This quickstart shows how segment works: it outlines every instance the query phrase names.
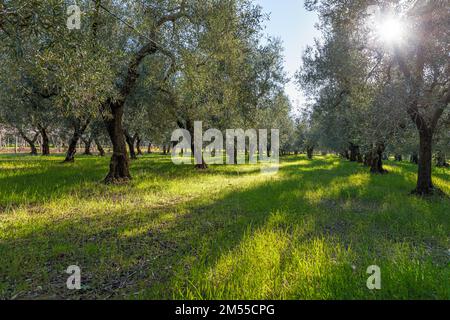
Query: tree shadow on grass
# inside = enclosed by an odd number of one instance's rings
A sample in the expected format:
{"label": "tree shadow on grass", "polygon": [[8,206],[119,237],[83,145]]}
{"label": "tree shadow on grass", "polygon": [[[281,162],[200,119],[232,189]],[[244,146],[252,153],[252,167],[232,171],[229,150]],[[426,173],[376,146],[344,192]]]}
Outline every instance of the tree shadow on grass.
{"label": "tree shadow on grass", "polygon": [[24,204],[36,204],[43,203],[48,200],[61,198],[75,190],[80,189],[88,183],[98,182],[105,173],[107,166],[106,162],[101,159],[85,161],[86,159],[79,159],[76,163],[69,166],[61,164],[55,160],[35,159],[29,159],[27,158],[20,161],[14,162],[7,160],[2,160],[0,164],[1,169],[0,174],[0,206],[5,207],[11,206],[15,207]]}
{"label": "tree shadow on grass", "polygon": [[[102,255],[102,249],[106,255],[110,250],[108,246],[114,247],[119,242],[121,246],[126,242],[133,244],[152,241],[155,234],[164,241],[172,242],[177,238],[183,251],[192,251],[194,244],[189,240],[205,233],[215,237],[215,231],[211,233],[209,231],[239,222],[240,227],[234,230],[230,247],[239,242],[239,236],[245,229],[248,223],[260,223],[264,218],[264,212],[270,203],[264,201],[260,201],[260,197],[270,199],[269,195],[273,195],[277,186],[269,182],[263,189],[241,194],[231,193],[218,200],[212,199],[212,205],[180,204],[176,203],[167,205],[163,208],[157,208],[151,209],[147,212],[133,211],[133,208],[125,208],[126,211],[104,212],[100,209],[98,214],[93,213],[88,217],[78,218],[72,215],[72,219],[49,224],[35,225],[28,235],[3,242],[2,247],[13,262],[10,267],[20,273],[26,269],[23,261],[34,261],[39,264],[32,255],[39,257],[39,251],[48,254],[46,262],[39,262],[51,265],[56,251],[56,259],[61,267],[79,254],[80,262],[91,249],[95,252],[98,244],[95,239],[106,239],[106,243],[100,245],[100,257],[95,257],[94,266],[97,261],[109,258]],[[150,228],[138,237],[127,236],[128,241],[120,241],[120,233],[126,230],[132,234],[143,227]],[[153,227],[149,226],[161,216],[170,214],[174,215],[171,223],[162,222],[155,222],[157,228],[152,231]],[[120,256],[133,256],[135,250],[117,251]],[[241,208],[249,205],[254,210],[249,217]],[[161,231],[161,225],[174,225],[165,232]],[[65,276],[60,270],[53,277],[60,279]],[[180,257],[176,257],[173,263],[180,262]],[[80,251],[76,250],[76,246],[81,246]],[[295,182],[292,182],[292,188],[295,188]],[[184,248],[184,243],[190,246]],[[34,266],[27,264],[30,268]]]}
{"label": "tree shadow on grass", "polygon": [[[370,297],[358,284],[364,279],[366,270],[358,269],[356,277],[351,267],[352,262],[361,268],[375,256],[381,262],[389,261],[388,250],[376,242],[392,244],[425,240],[434,232],[434,228],[420,229],[431,221],[429,214],[417,228],[418,218],[425,210],[414,201],[390,206],[391,195],[381,193],[378,186],[382,177],[371,176],[353,163],[329,161],[313,163],[315,162],[292,161],[284,165],[277,178],[269,179],[248,188],[236,189],[203,202],[185,201],[143,211],[139,208],[122,208],[94,213],[87,217],[65,220],[55,224],[38,226],[33,234],[1,242],[2,257],[12,264],[2,263],[5,282],[2,295],[9,297],[18,291],[27,278],[31,278],[34,290],[25,284],[21,297],[104,298],[136,297],[157,299],[178,298],[300,298],[304,297],[323,298]],[[77,263],[83,270],[84,290],[72,292],[65,289],[65,267]],[[394,211],[403,206],[399,220],[395,219]],[[364,178],[361,183],[352,183],[356,176]],[[434,269],[427,269],[433,277],[440,274]],[[403,190],[396,190],[394,196],[402,195]],[[412,217],[408,209],[418,210]],[[404,229],[400,234],[398,228],[403,225]],[[412,218],[411,224],[404,223]]]}

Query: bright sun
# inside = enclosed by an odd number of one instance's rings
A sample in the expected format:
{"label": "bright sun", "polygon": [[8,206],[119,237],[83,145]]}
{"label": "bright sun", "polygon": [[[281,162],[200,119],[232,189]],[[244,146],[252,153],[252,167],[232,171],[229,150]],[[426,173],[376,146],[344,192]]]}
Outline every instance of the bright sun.
{"label": "bright sun", "polygon": [[404,36],[404,25],[399,19],[389,18],[383,21],[380,21],[377,28],[377,32],[379,39],[389,44],[400,43]]}

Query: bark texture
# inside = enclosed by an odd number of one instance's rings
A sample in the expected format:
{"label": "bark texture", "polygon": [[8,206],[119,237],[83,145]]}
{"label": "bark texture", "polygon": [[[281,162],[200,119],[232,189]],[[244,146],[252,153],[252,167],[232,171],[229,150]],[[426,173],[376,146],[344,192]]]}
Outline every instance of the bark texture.
{"label": "bark texture", "polygon": [[125,139],[123,125],[123,120],[124,104],[120,102],[114,102],[110,101],[108,104],[112,117],[105,117],[104,120],[108,134],[111,140],[113,148],[113,154],[111,158],[109,173],[103,181],[108,184],[115,183],[122,183],[131,180],[131,175],[129,169],[129,159]]}
{"label": "bark texture", "polygon": [[48,135],[47,130],[48,129],[42,126],[39,126],[39,130],[42,140],[42,145],[41,147],[42,151],[42,155],[45,156],[50,155],[50,144]]}

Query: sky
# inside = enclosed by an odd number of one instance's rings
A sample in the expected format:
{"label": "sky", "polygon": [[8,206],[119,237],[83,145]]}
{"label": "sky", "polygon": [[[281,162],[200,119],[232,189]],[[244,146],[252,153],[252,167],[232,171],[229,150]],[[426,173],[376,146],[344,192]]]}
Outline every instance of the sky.
{"label": "sky", "polygon": [[263,12],[270,14],[270,20],[265,23],[266,26],[265,33],[270,36],[279,38],[283,41],[285,61],[285,70],[292,81],[286,87],[286,92],[290,98],[294,109],[294,113],[305,105],[305,99],[303,94],[297,87],[293,81],[294,74],[301,67],[301,57],[306,46],[314,44],[314,39],[320,36],[319,30],[315,29],[315,25],[318,21],[317,14],[309,12],[304,9],[303,0],[253,0],[263,8]]}

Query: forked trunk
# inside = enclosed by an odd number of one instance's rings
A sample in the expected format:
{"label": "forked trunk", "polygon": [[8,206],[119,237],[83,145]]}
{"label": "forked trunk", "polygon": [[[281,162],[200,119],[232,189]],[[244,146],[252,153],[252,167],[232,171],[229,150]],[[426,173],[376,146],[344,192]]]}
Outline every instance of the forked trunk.
{"label": "forked trunk", "polygon": [[84,155],[92,155],[91,149],[92,143],[92,138],[87,138],[89,139],[83,139],[84,145],[85,143],[85,148]]}
{"label": "forked trunk", "polygon": [[109,106],[111,111],[111,117],[105,117],[104,121],[113,146],[113,154],[111,158],[109,173],[104,180],[105,183],[119,183],[131,180],[131,175],[129,169],[129,161],[122,122],[124,109],[124,104],[117,102],[109,102]]}
{"label": "forked trunk", "polygon": [[432,135],[430,131],[425,129],[420,131],[420,144],[418,164],[418,177],[417,186],[413,193],[420,195],[430,195],[434,193],[434,187],[432,181]]}
{"label": "forked trunk", "polygon": [[36,147],[36,142],[38,138],[39,134],[40,133],[35,133],[34,137],[30,139],[26,135],[22,130],[19,130],[19,133],[22,137],[29,145],[31,150],[30,154],[33,155],[38,155],[38,151]]}

